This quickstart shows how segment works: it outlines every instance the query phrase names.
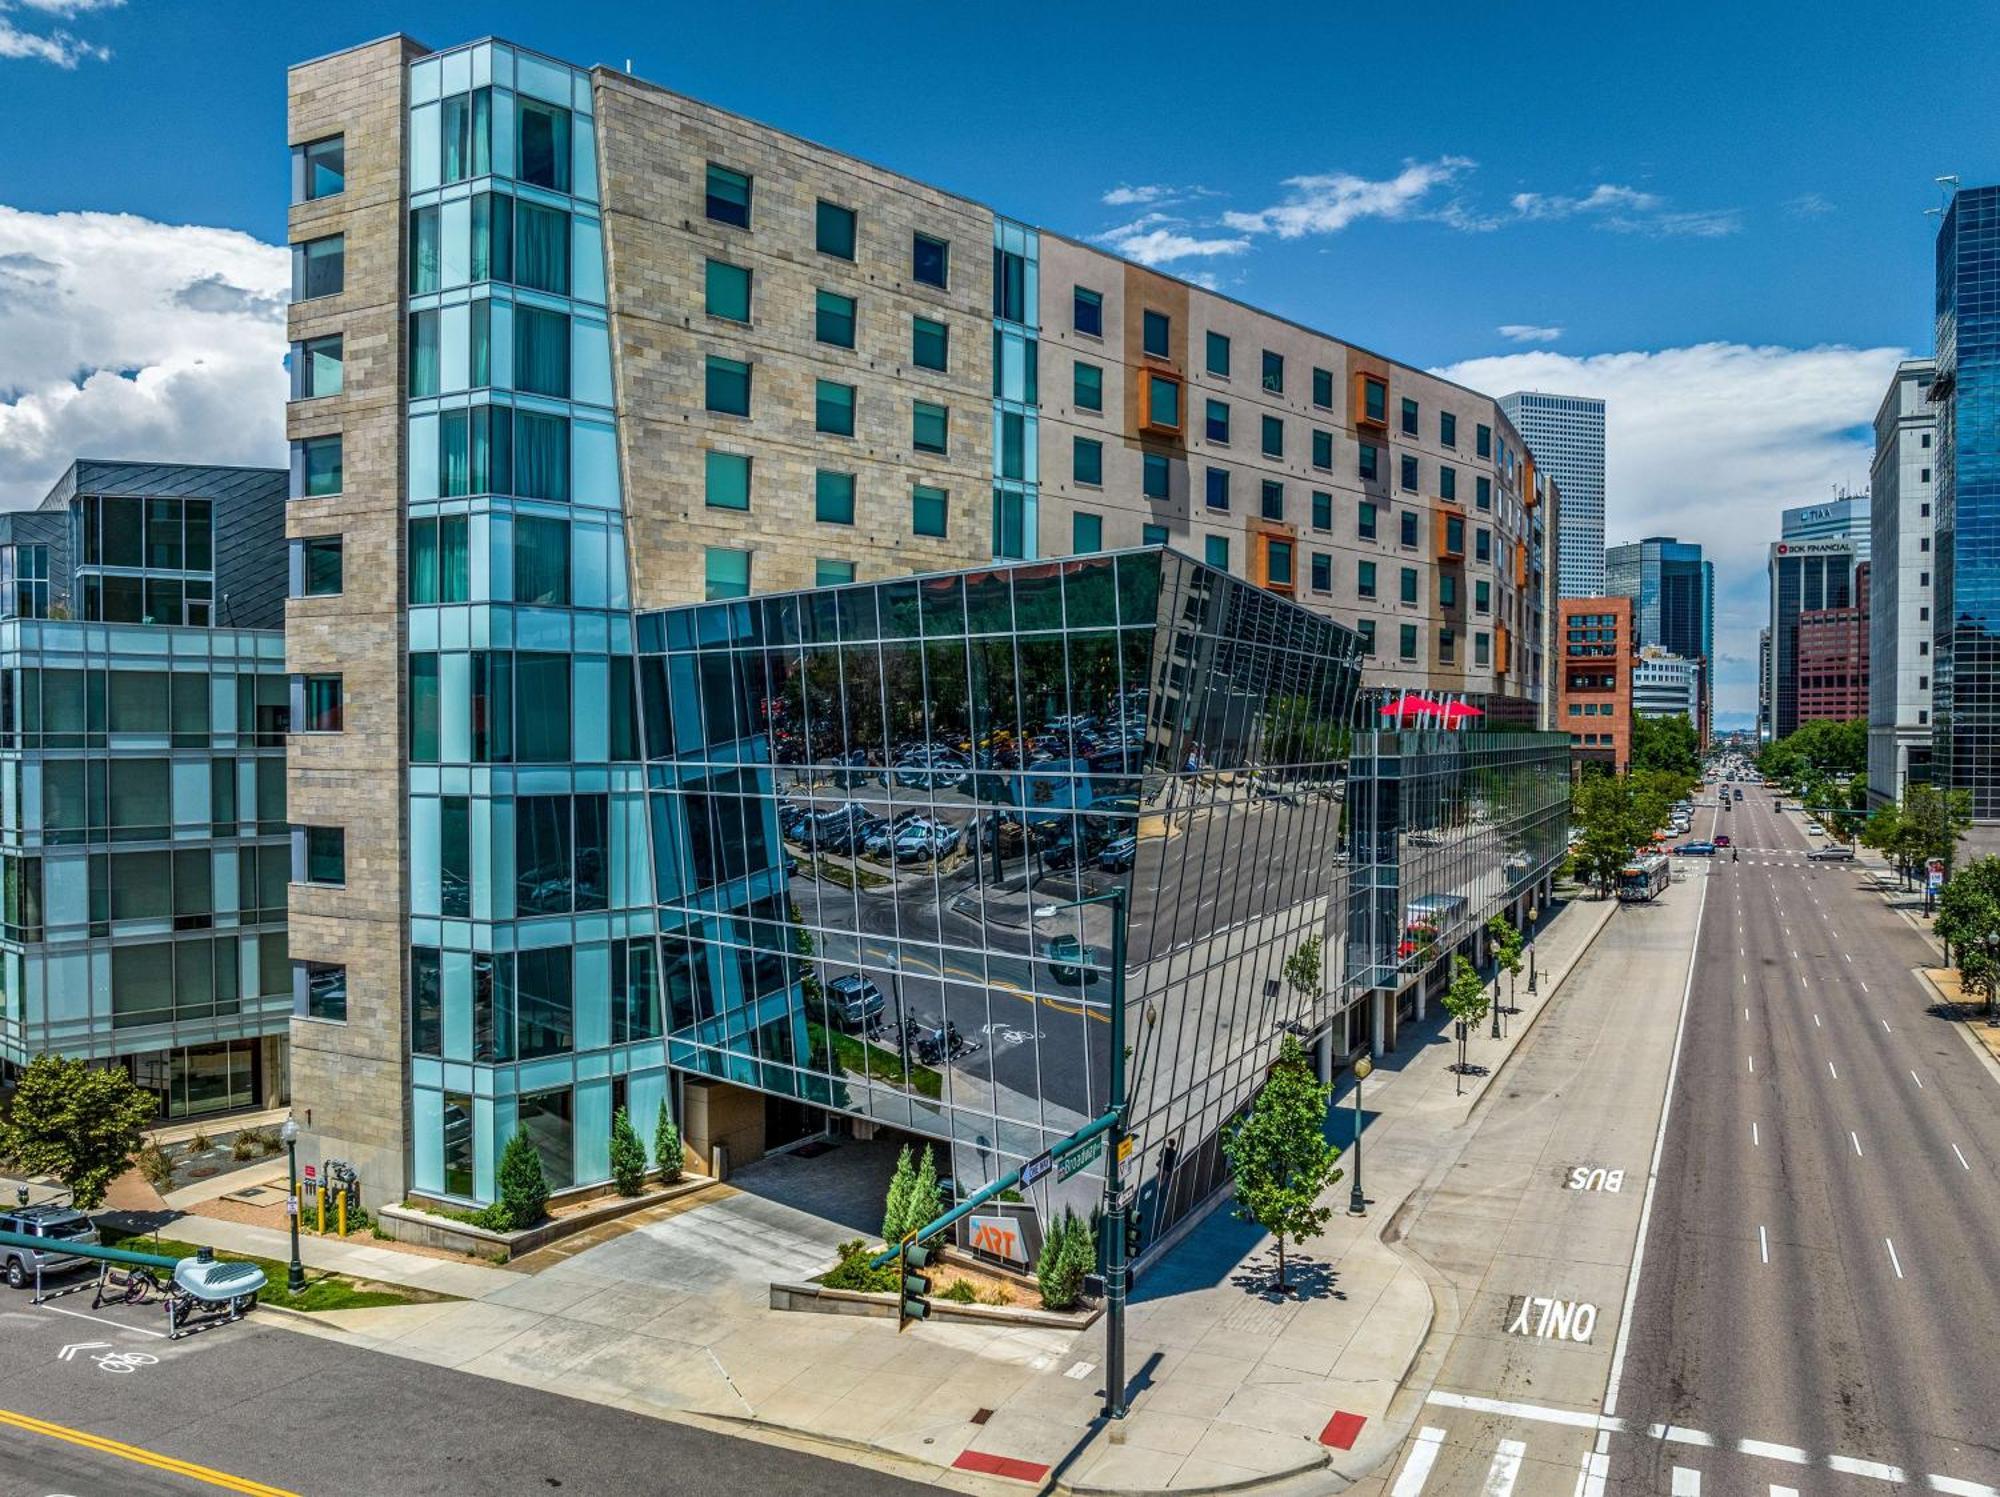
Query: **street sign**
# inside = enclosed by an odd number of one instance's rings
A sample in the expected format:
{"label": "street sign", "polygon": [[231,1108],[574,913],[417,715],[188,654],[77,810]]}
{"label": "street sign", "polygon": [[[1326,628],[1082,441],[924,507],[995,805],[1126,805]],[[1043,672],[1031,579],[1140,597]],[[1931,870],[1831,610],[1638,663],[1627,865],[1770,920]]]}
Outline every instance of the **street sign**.
{"label": "street sign", "polygon": [[1034,1185],[1047,1175],[1053,1167],[1054,1163],[1052,1154],[1046,1150],[1022,1166],[1020,1173],[1020,1182],[1023,1187]]}
{"label": "street sign", "polygon": [[1364,1055],[1355,1062],[1353,1069],[1353,1074],[1357,1080],[1364,1080],[1372,1073],[1373,1063],[1370,1057]]}
{"label": "street sign", "polygon": [[315,1181],[316,1177],[316,1166],[309,1162],[302,1166],[302,1171],[304,1180],[310,1183]]}
{"label": "street sign", "polygon": [[1102,1157],[1104,1137],[1100,1134],[1063,1157],[1057,1166],[1056,1175],[1058,1182],[1065,1181]]}
{"label": "street sign", "polygon": [[1138,1141],[1136,1135],[1128,1135],[1121,1139],[1118,1151],[1118,1161],[1121,1165],[1127,1161],[1132,1153]]}

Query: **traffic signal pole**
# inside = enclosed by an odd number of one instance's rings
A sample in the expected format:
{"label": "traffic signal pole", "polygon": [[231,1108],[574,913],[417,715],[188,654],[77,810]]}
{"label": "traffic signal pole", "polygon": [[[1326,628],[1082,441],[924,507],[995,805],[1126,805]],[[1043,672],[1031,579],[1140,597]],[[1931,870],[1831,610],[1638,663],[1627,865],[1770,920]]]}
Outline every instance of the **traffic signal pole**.
{"label": "traffic signal pole", "polygon": [[1121,1159],[1126,1136],[1127,1092],[1125,975],[1126,959],[1125,887],[1117,886],[1109,891],[1112,914],[1112,985],[1110,1025],[1110,1126],[1105,1159],[1105,1216],[1106,1222],[1105,1291],[1106,1344],[1104,1417],[1122,1420],[1127,1413],[1124,1322],[1128,1291],[1128,1212],[1122,1189]]}

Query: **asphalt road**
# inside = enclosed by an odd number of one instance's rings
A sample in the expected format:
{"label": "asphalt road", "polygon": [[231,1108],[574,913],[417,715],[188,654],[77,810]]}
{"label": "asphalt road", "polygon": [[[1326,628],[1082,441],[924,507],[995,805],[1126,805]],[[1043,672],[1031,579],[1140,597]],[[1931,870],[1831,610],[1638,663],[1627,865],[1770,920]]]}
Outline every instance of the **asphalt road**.
{"label": "asphalt road", "polygon": [[1995,1076],[1947,1021],[1927,1014],[1928,991],[1913,970],[1931,959],[1926,942],[1872,890],[1854,864],[1806,862],[1807,839],[1795,816],[1774,814],[1770,791],[1756,787],[1716,824],[1741,848],[1741,860],[1714,864],[1665,1147],[1615,1411],[1629,1429],[1667,1425],[1716,1442],[1614,1438],[1610,1444],[1612,1490],[1675,1492],[1673,1468],[1702,1473],[1713,1491],[1880,1492],[1900,1486],[1972,1493],[2000,1486],[2000,1095]]}
{"label": "asphalt road", "polygon": [[[363,1350],[250,1321],[172,1342],[158,1338],[158,1309],[90,1311],[88,1293],[57,1302],[67,1314],[0,1287],[0,1497],[181,1497],[218,1491],[339,1497],[484,1497],[488,1494],[667,1494],[697,1497],[724,1491],[879,1497],[928,1489],[872,1470]],[[126,1353],[154,1359],[115,1371]]]}

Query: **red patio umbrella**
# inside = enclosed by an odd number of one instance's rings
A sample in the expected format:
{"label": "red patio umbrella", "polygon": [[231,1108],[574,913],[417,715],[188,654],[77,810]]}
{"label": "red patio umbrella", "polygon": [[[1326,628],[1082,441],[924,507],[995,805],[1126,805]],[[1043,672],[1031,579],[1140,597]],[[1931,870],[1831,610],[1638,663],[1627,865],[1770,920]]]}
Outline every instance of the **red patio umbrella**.
{"label": "red patio umbrella", "polygon": [[1442,718],[1449,724],[1456,724],[1470,718],[1482,717],[1484,711],[1461,701],[1447,704],[1442,709]]}
{"label": "red patio umbrella", "polygon": [[1444,710],[1441,704],[1415,694],[1407,694],[1380,708],[1381,715],[1399,718],[1410,716],[1435,716]]}

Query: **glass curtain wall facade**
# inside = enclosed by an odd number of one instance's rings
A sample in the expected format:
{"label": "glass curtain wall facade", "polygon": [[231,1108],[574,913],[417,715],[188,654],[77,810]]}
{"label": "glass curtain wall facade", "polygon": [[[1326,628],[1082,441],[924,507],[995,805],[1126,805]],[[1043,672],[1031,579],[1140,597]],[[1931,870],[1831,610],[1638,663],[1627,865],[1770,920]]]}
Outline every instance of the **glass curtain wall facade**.
{"label": "glass curtain wall facade", "polygon": [[1279,979],[1285,957],[1315,934],[1336,954],[1346,874],[1337,856],[1345,767],[1358,701],[1359,636],[1226,575],[1156,549],[855,586],[641,615],[640,655],[670,1060],[681,1067],[952,1141],[961,1184],[994,1177],[1103,1111],[1108,1102],[1107,1012],[1114,990],[1109,913],[1069,902],[1122,884],[1130,901],[1126,987],[1141,1178],[1172,1196],[1148,1217],[1157,1230],[1219,1179],[1213,1136],[1260,1079],[1281,1027],[1315,1028],[1343,988],[1335,960],[1319,994],[1299,995]]}
{"label": "glass curtain wall facade", "polygon": [[1039,295],[1039,235],[1033,228],[998,217],[994,224],[993,386],[994,420],[993,552],[996,558],[1031,559],[1040,555],[1038,515]]}
{"label": "glass curtain wall facade", "polygon": [[628,1106],[646,1139],[665,1094],[643,782],[636,728],[628,564],[615,432],[591,88],[586,74],[494,42],[417,60],[409,66],[407,620],[411,1185],[426,1194],[490,1201],[498,1153],[518,1126],[528,1129],[554,1187],[606,1178],[613,1106]]}
{"label": "glass curtain wall facade", "polygon": [[0,623],[0,880],[4,888],[4,929],[0,929],[0,1058],[19,1066],[44,1051],[122,1063],[159,1098],[162,1116],[177,1117],[257,1105],[284,1090],[283,1042],[294,1000],[285,929],[291,854],[285,799],[287,694],[282,635],[274,631],[191,630],[18,619]]}

